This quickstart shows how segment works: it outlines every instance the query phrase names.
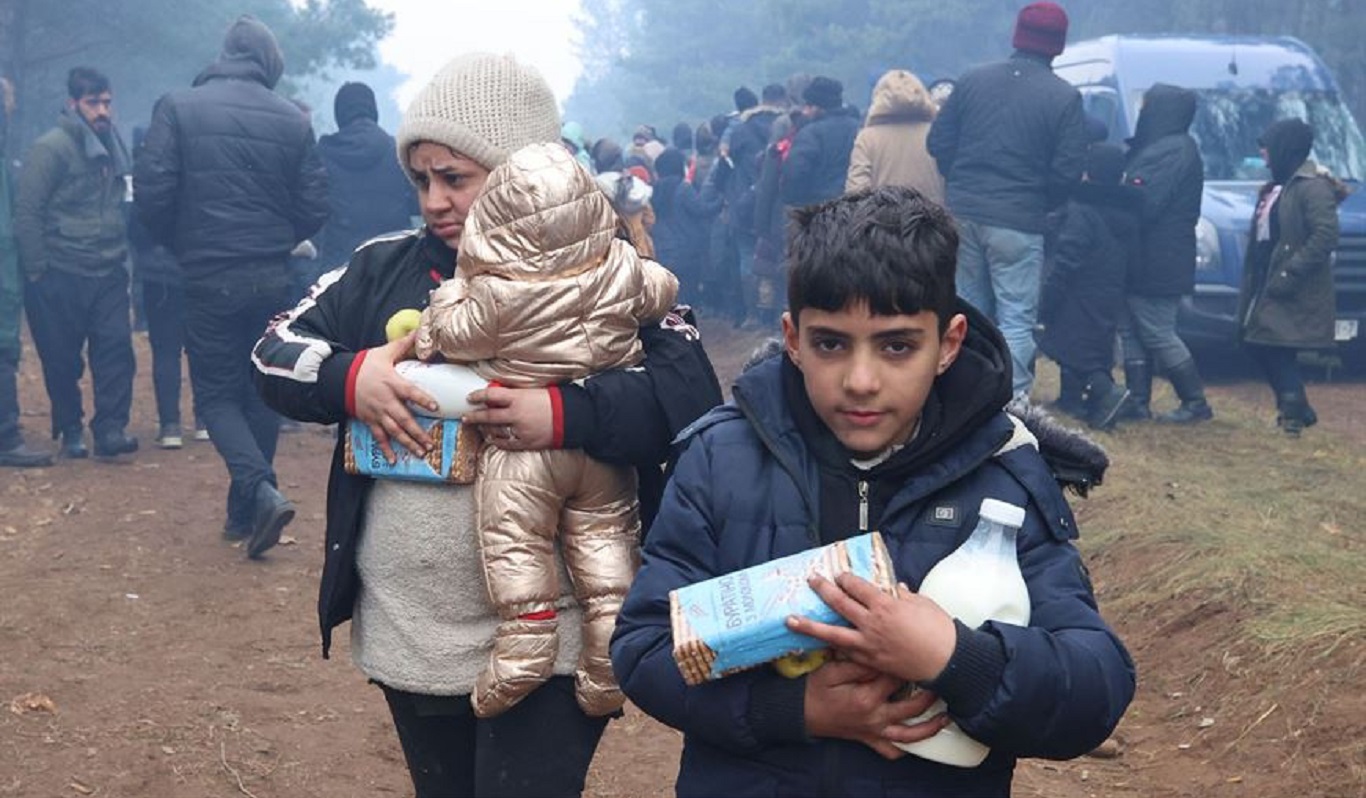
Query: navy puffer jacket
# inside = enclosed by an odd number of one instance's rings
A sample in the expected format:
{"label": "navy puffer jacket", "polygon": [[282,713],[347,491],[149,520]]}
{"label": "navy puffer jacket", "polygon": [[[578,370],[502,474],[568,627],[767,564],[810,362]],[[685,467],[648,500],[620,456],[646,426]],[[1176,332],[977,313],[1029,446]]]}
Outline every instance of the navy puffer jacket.
{"label": "navy puffer jacket", "polygon": [[[645,546],[642,566],[620,614],[611,649],[614,669],[626,694],[641,709],[685,734],[677,787],[678,796],[871,795],[900,796],[1008,796],[1016,757],[1070,758],[1085,753],[1107,737],[1131,700],[1135,686],[1133,665],[1122,644],[1099,615],[1083,563],[1071,540],[1077,536],[1074,517],[1030,438],[1001,411],[959,428],[937,427],[948,439],[926,444],[938,454],[903,477],[870,524],[886,538],[898,579],[917,587],[932,566],[956,548],[973,530],[981,499],[992,496],[1027,508],[1018,551],[1033,606],[1029,628],[990,622],[975,630],[959,629],[996,660],[999,676],[983,685],[970,677],[934,685],[960,727],[993,749],[979,768],[961,769],[910,756],[889,762],[861,743],[805,736],[801,698],[804,686],[765,666],[694,687],[686,686],[673,659],[668,594],[675,588],[811,548],[820,542],[827,495],[822,490],[822,468],[795,421],[784,386],[782,356],[755,366],[736,382],[733,403],[714,410],[682,435],[686,443]],[[1010,373],[1001,352],[984,361],[981,350],[969,351],[936,384],[948,388],[937,402],[950,415],[955,405],[981,406],[972,393],[987,393]]]}

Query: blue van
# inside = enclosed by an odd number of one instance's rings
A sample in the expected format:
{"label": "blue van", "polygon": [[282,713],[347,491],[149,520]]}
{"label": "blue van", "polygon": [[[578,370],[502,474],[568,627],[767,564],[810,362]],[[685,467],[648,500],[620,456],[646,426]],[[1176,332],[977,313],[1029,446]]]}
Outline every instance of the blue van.
{"label": "blue van", "polygon": [[[1194,295],[1183,302],[1180,331],[1190,344],[1223,349],[1236,342],[1236,313],[1243,258],[1257,191],[1269,177],[1259,153],[1257,139],[1272,121],[1292,116],[1304,119],[1315,128],[1314,160],[1356,189],[1366,175],[1366,139],[1343,101],[1331,71],[1307,45],[1292,37],[1173,35],[1113,35],[1071,44],[1053,63],[1056,73],[1080,90],[1087,113],[1108,124],[1110,140],[1118,143],[1132,134],[1144,92],[1155,83],[1167,83],[1196,91],[1199,101],[1191,133],[1198,141],[1206,169],[1201,218],[1197,225],[1196,285]],[[1354,191],[1339,207],[1341,238],[1335,257],[1337,312],[1335,331],[1339,346],[1359,362],[1366,353],[1366,192]]]}

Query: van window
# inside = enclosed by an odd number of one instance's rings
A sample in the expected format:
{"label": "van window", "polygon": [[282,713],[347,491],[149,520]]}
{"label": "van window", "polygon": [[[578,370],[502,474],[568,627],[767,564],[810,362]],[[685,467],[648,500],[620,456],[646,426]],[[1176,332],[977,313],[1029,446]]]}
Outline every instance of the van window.
{"label": "van window", "polygon": [[1080,88],[1083,100],[1083,108],[1086,114],[1104,123],[1108,132],[1107,141],[1118,142],[1123,138],[1124,127],[1120,115],[1120,103],[1118,95],[1114,90],[1107,87],[1085,86]]}
{"label": "van window", "polygon": [[1280,119],[1298,117],[1308,122],[1315,129],[1314,160],[1340,178],[1347,180],[1366,179],[1366,144],[1354,119],[1335,93],[1323,91],[1282,91],[1243,87],[1196,89],[1199,100],[1191,133],[1199,142],[1207,180],[1264,181],[1269,174],[1259,153],[1258,139],[1271,123]]}

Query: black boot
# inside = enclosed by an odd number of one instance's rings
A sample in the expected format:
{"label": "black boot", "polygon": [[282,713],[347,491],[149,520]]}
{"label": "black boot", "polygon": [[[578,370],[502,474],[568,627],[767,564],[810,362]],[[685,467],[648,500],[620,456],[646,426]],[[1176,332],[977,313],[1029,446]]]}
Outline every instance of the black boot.
{"label": "black boot", "polygon": [[1205,398],[1202,381],[1193,358],[1186,360],[1170,369],[1167,375],[1181,401],[1180,407],[1171,412],[1157,417],[1158,422],[1174,424],[1189,424],[1212,420],[1213,412]]}
{"label": "black boot", "polygon": [[15,444],[0,450],[0,467],[29,468],[47,467],[53,465],[54,458],[52,452],[39,451],[29,448],[21,438]]}
{"label": "black boot", "polygon": [[1086,421],[1093,428],[1103,430],[1112,429],[1125,406],[1130,394],[1125,388],[1116,384],[1108,372],[1096,372],[1087,383]]}
{"label": "black boot", "polygon": [[94,441],[94,454],[96,459],[107,461],[116,461],[124,455],[132,454],[138,450],[139,444],[137,438],[126,435],[121,429],[96,435]]}
{"label": "black boot", "polygon": [[68,459],[83,459],[89,457],[89,451],[84,441],[84,428],[78,426],[62,431],[59,436],[60,440],[59,456]]}
{"label": "black boot", "polygon": [[1303,429],[1312,425],[1317,419],[1309,405],[1303,389],[1296,391],[1284,392],[1278,395],[1277,399],[1280,410],[1278,417],[1278,425],[1287,436],[1295,438],[1299,437]]}
{"label": "black boot", "polygon": [[1125,361],[1124,367],[1125,379],[1129,397],[1116,417],[1116,421],[1149,421],[1152,417],[1149,405],[1151,396],[1152,374],[1150,366],[1146,360]]}
{"label": "black boot", "polygon": [[1086,397],[1086,380],[1083,374],[1071,368],[1063,367],[1060,370],[1060,386],[1058,399],[1051,405],[1050,409],[1059,412],[1078,418],[1085,418],[1087,414]]}
{"label": "black boot", "polygon": [[253,528],[246,547],[248,558],[258,559],[268,550],[278,544],[283,528],[291,522],[295,514],[295,506],[268,482],[261,482],[257,487],[254,504],[254,521]]}

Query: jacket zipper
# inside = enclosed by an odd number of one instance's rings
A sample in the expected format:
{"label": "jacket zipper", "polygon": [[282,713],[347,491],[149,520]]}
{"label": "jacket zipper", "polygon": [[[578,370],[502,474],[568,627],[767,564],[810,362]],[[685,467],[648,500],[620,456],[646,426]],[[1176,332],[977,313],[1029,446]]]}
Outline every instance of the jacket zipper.
{"label": "jacket zipper", "polygon": [[865,532],[869,531],[869,483],[865,480],[858,481],[859,507],[858,515],[859,521],[859,532]]}

